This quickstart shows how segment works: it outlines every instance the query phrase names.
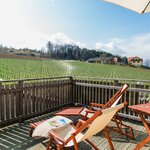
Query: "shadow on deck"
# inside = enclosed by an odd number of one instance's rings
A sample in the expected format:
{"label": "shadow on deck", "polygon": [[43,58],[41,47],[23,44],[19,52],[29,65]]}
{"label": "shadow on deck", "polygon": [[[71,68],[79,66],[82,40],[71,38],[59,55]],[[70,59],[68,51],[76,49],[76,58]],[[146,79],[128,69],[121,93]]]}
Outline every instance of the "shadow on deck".
{"label": "shadow on deck", "polygon": [[[48,140],[43,138],[33,138],[29,137],[29,123],[39,121],[48,118],[52,117],[54,115],[51,113],[45,115],[30,119],[21,124],[16,124],[0,129],[0,150],[26,150],[24,149],[33,150],[44,150],[46,149],[46,145]],[[145,138],[147,134],[142,124],[141,124],[137,122],[126,120],[125,123],[129,125],[133,128],[135,137],[135,140],[131,140],[123,136],[122,136],[115,132],[109,131],[110,136],[115,149],[118,150],[133,150],[136,144],[140,141]],[[104,150],[108,150],[110,149],[107,141],[103,133],[103,132],[97,135],[92,137],[91,140],[92,141],[96,144],[99,149]],[[92,148],[86,142],[82,142],[79,144],[79,148],[82,150],[82,149],[87,150],[91,150]],[[150,142],[149,144],[142,148],[142,150],[150,150]],[[78,118],[71,117],[69,117],[75,121]]]}

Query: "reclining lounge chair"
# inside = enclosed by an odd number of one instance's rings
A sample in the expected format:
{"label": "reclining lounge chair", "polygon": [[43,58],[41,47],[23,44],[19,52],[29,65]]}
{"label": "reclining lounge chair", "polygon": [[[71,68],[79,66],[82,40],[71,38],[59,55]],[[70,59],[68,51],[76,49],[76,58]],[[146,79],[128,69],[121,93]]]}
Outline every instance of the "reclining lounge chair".
{"label": "reclining lounge chair", "polygon": [[[75,126],[72,124],[70,124],[66,126],[60,130],[54,129],[49,131],[49,134],[50,138],[47,146],[47,150],[49,150],[51,143],[54,143],[56,145],[56,149],[58,150],[62,150],[64,147],[68,147],[73,146],[75,150],[78,150],[78,143],[85,140],[96,150],[98,150],[98,149],[88,138],[98,133],[103,130],[105,131],[105,133],[106,137],[109,142],[111,149],[112,150],[114,150],[113,146],[109,137],[107,130],[107,125],[113,117],[118,111],[124,107],[124,103],[121,104],[114,107],[108,108],[101,110],[95,112],[92,117],[84,121],[80,119],[78,121],[77,125]],[[82,131],[87,128],[89,128],[83,133]]]}
{"label": "reclining lounge chair", "polygon": [[[86,119],[91,117],[95,111],[100,110],[107,109],[105,108],[110,108],[116,106],[119,102],[122,96],[126,91],[128,87],[127,83],[126,85],[125,83],[113,96],[106,104],[94,103],[90,103],[89,109],[85,108],[82,109],[78,115],[82,117],[85,121]],[[116,129],[115,127],[109,127],[109,129],[113,130],[121,134],[122,135],[124,135],[130,138],[130,139],[134,139],[133,131],[131,127],[124,124],[121,119],[119,115],[117,114],[119,113],[116,113],[112,120],[113,121],[114,121],[116,125]],[[74,115],[74,113],[72,113],[72,108],[68,108],[68,109],[61,111],[55,114],[58,115],[66,116],[69,115]],[[129,130],[126,132],[122,130],[127,129]],[[79,109],[78,106],[76,109]],[[73,108],[74,111],[75,108]],[[127,104],[126,101],[125,103]]]}

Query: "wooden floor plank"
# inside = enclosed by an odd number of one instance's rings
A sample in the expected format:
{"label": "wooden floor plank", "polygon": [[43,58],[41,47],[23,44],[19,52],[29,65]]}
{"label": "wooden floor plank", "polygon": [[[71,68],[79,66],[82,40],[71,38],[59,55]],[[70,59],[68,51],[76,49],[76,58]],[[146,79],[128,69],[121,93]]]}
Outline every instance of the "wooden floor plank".
{"label": "wooden floor plank", "polygon": [[[19,150],[27,150],[25,149],[32,150],[40,150],[45,149],[45,148],[47,144],[48,140],[44,138],[31,138],[28,136],[29,132],[29,124],[32,122],[34,122],[49,118],[53,115],[52,114],[48,114],[39,117],[33,118],[24,122],[24,123],[12,125],[5,128],[0,129],[0,150],[6,150],[10,149]],[[134,130],[134,134],[136,139],[134,140],[127,139],[126,137],[122,136],[117,133],[113,131],[109,131],[109,134],[115,149],[116,150],[133,150],[137,143],[145,138],[147,134],[142,124],[136,122],[130,121],[125,121],[126,124],[132,126]],[[89,139],[100,149],[103,150],[110,150],[109,144],[108,143],[103,132],[101,132],[94,136]],[[89,144],[85,142],[81,142],[79,145],[79,149],[82,150],[90,150],[92,149],[90,145]],[[150,150],[150,143],[148,144],[141,149],[143,150]],[[108,125],[114,126],[114,123],[112,122]],[[71,150],[74,148],[69,148],[66,150]]]}
{"label": "wooden floor plank", "polygon": [[[134,140],[130,140],[132,139],[125,137],[127,136],[121,136],[117,139],[115,139],[121,142],[118,144],[118,147],[116,147],[116,150],[121,150],[119,149],[123,150],[122,149],[124,150],[128,148],[126,147],[129,147],[132,143]],[[133,128],[134,137],[136,138],[137,134],[137,132],[135,132],[135,129],[139,126],[138,123],[134,122],[136,123],[128,122],[124,122],[125,124]]]}
{"label": "wooden floor plank", "polygon": [[[110,149],[110,147],[106,138],[105,139],[105,135],[103,136],[104,140],[103,141],[99,143],[98,148],[101,149]],[[112,144],[113,142],[113,141],[117,136],[118,138],[119,134],[111,130],[108,130],[108,134],[109,134],[111,141],[112,139]],[[116,126],[114,122],[111,121],[109,124],[109,126],[114,127]],[[100,138],[102,138],[101,136]],[[114,145],[115,144],[113,144],[113,145]]]}
{"label": "wooden floor plank", "polygon": [[[146,134],[145,129],[142,124],[139,124],[135,130],[134,134],[135,132],[135,139],[129,147],[127,147],[127,150],[133,150],[137,144],[147,136],[147,132]],[[144,146],[145,149],[147,149],[147,146]]]}

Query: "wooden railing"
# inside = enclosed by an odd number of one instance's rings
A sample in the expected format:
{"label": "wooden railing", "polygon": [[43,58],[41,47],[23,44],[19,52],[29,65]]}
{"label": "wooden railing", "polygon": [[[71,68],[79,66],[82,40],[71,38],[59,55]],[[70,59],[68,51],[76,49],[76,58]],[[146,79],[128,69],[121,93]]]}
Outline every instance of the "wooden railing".
{"label": "wooden railing", "polygon": [[[85,79],[81,78],[77,77],[79,78],[74,78],[73,83],[73,99],[74,103],[80,104],[88,106],[92,102],[104,104],[116,93],[118,89],[126,83],[130,86],[122,97],[120,101],[120,102],[127,101],[128,105],[134,105],[144,103],[150,103],[150,81],[146,80],[142,80],[138,81],[139,80],[119,79],[107,79],[89,78]],[[128,107],[125,107],[121,112],[121,116],[133,119],[138,119],[136,114],[135,113],[128,109]]]}
{"label": "wooden railing", "polygon": [[72,101],[71,99],[72,91],[72,83],[71,77],[61,77],[57,78],[50,78],[38,79],[18,80],[4,81],[0,82],[0,125],[3,126],[13,122],[20,122],[28,118],[34,117],[35,115],[39,115],[60,109],[60,108],[71,105]]}
{"label": "wooden railing", "polygon": [[131,86],[130,87],[136,88],[149,89],[150,89],[150,80],[131,79],[127,79],[113,78],[104,78],[88,77],[83,77],[77,76],[72,78],[75,80],[80,81],[85,82],[83,81],[87,82],[92,83],[90,82],[95,83],[97,83],[103,85],[108,85],[119,86],[125,84],[123,83],[127,83]]}
{"label": "wooden railing", "polygon": [[[124,83],[128,83],[129,87],[127,91],[123,96],[120,102],[127,101],[129,105],[133,105],[143,103],[150,102],[150,81],[125,80],[113,79],[106,79],[90,78],[86,79],[67,77],[58,77],[54,78],[30,79],[20,80],[0,81],[0,127],[7,125],[14,122],[20,122],[26,119],[39,115],[60,109],[64,107],[76,105],[77,104],[88,105],[92,102],[101,103],[105,104]],[[125,117],[131,117],[135,119],[138,116],[126,107],[121,111],[121,115]]]}

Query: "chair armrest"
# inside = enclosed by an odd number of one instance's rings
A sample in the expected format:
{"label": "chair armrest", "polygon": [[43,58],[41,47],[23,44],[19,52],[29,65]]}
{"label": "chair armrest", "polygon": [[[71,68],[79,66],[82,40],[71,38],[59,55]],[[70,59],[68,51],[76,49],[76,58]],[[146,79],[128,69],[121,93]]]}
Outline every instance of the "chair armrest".
{"label": "chair armrest", "polygon": [[55,132],[52,130],[49,131],[50,136],[51,136],[57,139],[63,143],[67,142]]}
{"label": "chair armrest", "polygon": [[105,105],[104,104],[96,103],[90,103],[90,108],[93,107],[98,107],[105,108]]}
{"label": "chair armrest", "polygon": [[94,113],[93,114],[97,111],[95,110],[91,110],[90,108],[87,110],[85,110],[85,115],[81,117],[85,120],[89,119],[88,118],[88,114],[90,113]]}
{"label": "chair armrest", "polygon": [[[77,130],[81,125],[85,123],[87,121],[81,120],[83,119],[78,119],[78,121],[76,125]],[[89,127],[90,127],[90,125],[86,126]]]}
{"label": "chair armrest", "polygon": [[91,113],[95,113],[95,111],[93,110],[88,109],[90,110],[85,110],[86,112],[86,114]]}
{"label": "chair armrest", "polygon": [[81,120],[83,119],[78,119],[78,122],[82,123],[82,124],[86,122],[87,121]]}
{"label": "chair armrest", "polygon": [[128,102],[126,101],[122,102],[124,103],[124,106],[128,105]]}
{"label": "chair armrest", "polygon": [[77,130],[81,125],[85,123],[85,121],[80,119],[78,119],[78,121],[76,125]]}

